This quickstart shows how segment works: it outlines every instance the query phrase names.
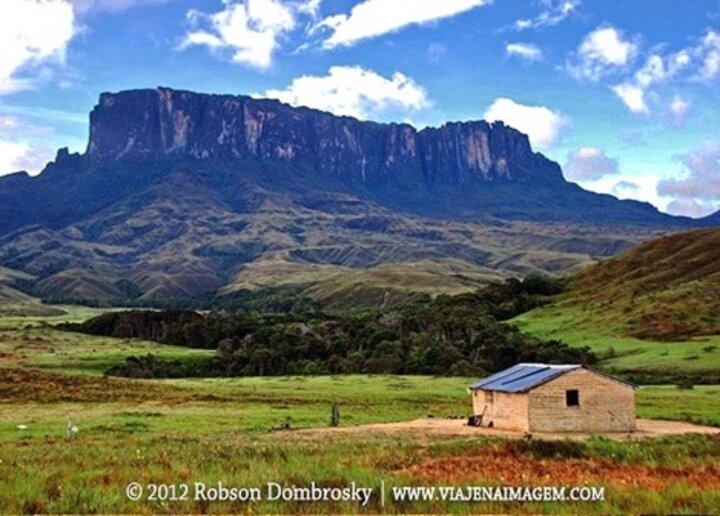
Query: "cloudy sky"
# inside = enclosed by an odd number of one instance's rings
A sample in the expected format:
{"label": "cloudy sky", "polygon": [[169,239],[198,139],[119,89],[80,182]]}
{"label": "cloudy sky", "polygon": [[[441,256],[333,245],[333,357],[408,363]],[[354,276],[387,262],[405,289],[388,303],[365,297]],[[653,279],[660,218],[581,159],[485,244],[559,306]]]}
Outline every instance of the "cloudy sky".
{"label": "cloudy sky", "polygon": [[566,177],[590,189],[648,201],[671,213],[701,216],[720,209],[720,0],[710,0],[456,0],[0,0],[0,174],[23,169],[36,174],[61,145],[82,152],[87,140],[87,114],[102,91],[162,86],[209,92],[271,96],[287,102],[378,121],[407,121],[418,126],[439,125],[450,120],[500,119],[529,134],[534,147],[563,165]]}

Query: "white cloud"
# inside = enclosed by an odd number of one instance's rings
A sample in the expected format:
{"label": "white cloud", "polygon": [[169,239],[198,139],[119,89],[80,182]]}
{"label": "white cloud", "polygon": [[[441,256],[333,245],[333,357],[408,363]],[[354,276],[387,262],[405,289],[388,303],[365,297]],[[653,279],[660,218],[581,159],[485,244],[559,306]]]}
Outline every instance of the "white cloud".
{"label": "white cloud", "polygon": [[639,173],[634,173],[624,170],[617,174],[611,174],[601,177],[600,179],[580,182],[583,188],[595,192],[609,194],[622,199],[635,200],[652,204],[662,211],[667,205],[667,200],[659,196],[657,190],[657,178],[655,174]]}
{"label": "white cloud", "polygon": [[349,14],[338,14],[325,18],[313,28],[313,32],[329,30],[331,34],[323,42],[323,48],[331,48],[339,46],[350,46],[362,40],[397,31],[409,25],[425,24],[462,13],[488,4],[490,0],[364,0],[354,6]]}
{"label": "white cloud", "polygon": [[508,125],[528,135],[533,147],[540,150],[546,150],[550,148],[559,140],[561,131],[568,123],[567,119],[560,113],[543,106],[535,106],[523,105],[506,98],[497,98],[483,115],[488,122],[503,121]]}
{"label": "white cloud", "polygon": [[622,83],[612,87],[612,89],[615,93],[623,102],[630,111],[637,114],[645,114],[649,113],[649,109],[645,100],[645,92],[643,88],[630,83]]}
{"label": "white cloud", "polygon": [[720,145],[711,142],[707,142],[699,146],[688,154],[679,157],[685,168],[684,175],[679,178],[664,179],[659,182],[657,188],[658,194],[671,199],[669,206],[677,213],[693,216],[707,215],[720,209]]}
{"label": "white cloud", "polygon": [[677,199],[670,202],[667,206],[666,212],[673,215],[685,216],[695,218],[701,218],[712,214],[717,210],[716,206],[699,203],[693,199]]}
{"label": "white cloud", "polygon": [[618,174],[619,170],[618,160],[607,157],[603,149],[595,147],[583,147],[569,154],[567,161],[563,169],[567,179],[574,181],[594,181],[609,175]]}
{"label": "white cloud", "polygon": [[1,0],[0,8],[0,94],[14,92],[32,87],[35,77],[30,73],[39,66],[51,62],[64,63],[67,46],[77,32],[72,4],[65,0]]}
{"label": "white cloud", "polygon": [[[648,98],[659,98],[653,88],[662,83],[669,82],[684,73],[686,78],[711,85],[720,75],[720,34],[709,29],[695,44],[685,47],[674,53],[664,53],[661,47],[655,47],[648,53],[643,65],[621,83],[612,88],[630,110],[636,113],[650,113],[651,109],[647,102]],[[683,125],[691,104],[677,94],[671,101],[666,99],[653,104],[665,106],[672,116],[674,125],[679,128]],[[578,77],[588,76],[597,79],[604,75],[602,67],[597,69],[602,73],[593,74],[593,68],[575,65],[567,68]],[[618,62],[622,61],[623,52],[616,52]],[[637,47],[631,54],[637,51]]]}
{"label": "white cloud", "polygon": [[542,50],[535,45],[526,43],[511,43],[506,45],[506,54],[509,56],[515,56],[528,61],[533,62],[542,60],[544,56]]}
{"label": "white cloud", "polygon": [[22,169],[22,163],[28,151],[28,146],[25,144],[16,142],[0,140],[0,175],[3,175],[18,171]]}
{"label": "white cloud", "polygon": [[704,143],[687,155],[679,156],[686,169],[685,177],[681,179],[667,179],[660,182],[658,188],[659,193],[670,196],[693,198],[697,200],[720,201],[720,145],[713,143]]}
{"label": "white cloud", "polygon": [[682,127],[685,122],[691,106],[691,102],[676,94],[669,105],[669,110],[673,118],[673,122],[676,127]]}
{"label": "white cloud", "polygon": [[229,50],[232,54],[232,61],[261,69],[271,67],[274,54],[279,48],[282,38],[295,29],[298,15],[312,15],[318,7],[318,0],[310,0],[299,2],[283,2],[279,0],[248,0],[241,2],[230,0],[223,0],[224,9],[211,15],[194,10],[188,11],[188,20],[194,29],[187,34],[180,46],[181,49],[193,46],[204,46],[216,50]]}
{"label": "white cloud", "polygon": [[620,199],[637,199],[638,194],[640,190],[640,185],[631,181],[623,180],[618,182],[613,185],[611,190],[612,194]]}
{"label": "white cloud", "polygon": [[[691,63],[692,58],[687,50],[683,50],[674,54],[664,56],[659,53],[652,53],[646,60],[644,65],[636,72],[632,78],[612,88],[617,95],[625,104],[632,113],[649,113],[650,109],[646,100],[646,94],[649,89],[658,84],[673,78]],[[671,109],[677,120],[684,117],[689,106],[684,105],[682,99],[671,102]]]}
{"label": "white cloud", "polygon": [[708,82],[713,80],[720,75],[720,34],[710,29],[703,38],[701,44],[695,49],[695,53],[700,55],[702,60],[702,65],[699,74],[701,79]]}
{"label": "white cloud", "polygon": [[629,65],[638,51],[638,44],[627,38],[621,31],[611,26],[599,27],[587,35],[580,45],[573,59],[567,65],[568,70],[575,78],[596,81],[613,71],[621,70]]}
{"label": "white cloud", "polygon": [[10,115],[0,114],[0,176],[23,170],[33,174],[38,173],[52,157],[52,151],[46,142],[52,132],[50,128],[37,126]]}
{"label": "white cloud", "polygon": [[337,115],[345,115],[363,119],[381,116],[391,110],[410,111],[418,111],[431,107],[426,91],[412,79],[398,72],[394,73],[391,78],[384,77],[371,70],[360,67],[332,66],[326,76],[303,76],[295,79],[285,90],[269,90],[258,96],[275,98],[295,106],[305,106],[331,112]]}
{"label": "white cloud", "polygon": [[655,54],[650,56],[645,64],[636,74],[636,81],[639,86],[643,88],[647,88],[656,82],[664,80],[668,75],[668,71],[666,71],[663,58],[659,55]]}
{"label": "white cloud", "polygon": [[555,3],[551,0],[541,0],[541,5],[545,8],[534,18],[521,19],[514,21],[513,28],[517,31],[519,31],[557,25],[577,10],[581,4],[581,0],[560,0]]}

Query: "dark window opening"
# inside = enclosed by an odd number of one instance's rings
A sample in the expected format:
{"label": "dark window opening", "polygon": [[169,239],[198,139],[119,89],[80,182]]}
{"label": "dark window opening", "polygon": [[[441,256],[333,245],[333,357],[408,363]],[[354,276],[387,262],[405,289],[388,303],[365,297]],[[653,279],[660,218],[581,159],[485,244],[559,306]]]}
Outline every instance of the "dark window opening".
{"label": "dark window opening", "polygon": [[577,390],[567,390],[566,393],[566,404],[568,407],[579,406],[579,391]]}

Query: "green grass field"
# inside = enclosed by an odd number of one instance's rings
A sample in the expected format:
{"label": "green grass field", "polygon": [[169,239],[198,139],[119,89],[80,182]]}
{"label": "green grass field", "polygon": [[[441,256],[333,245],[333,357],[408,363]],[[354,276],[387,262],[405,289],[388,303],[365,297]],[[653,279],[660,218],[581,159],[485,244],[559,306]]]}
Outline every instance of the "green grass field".
{"label": "green grass field", "polygon": [[[292,429],[327,428],[332,404],[340,405],[342,426],[411,420],[431,415],[438,417],[469,415],[471,402],[465,388],[475,378],[448,378],[356,375],[352,376],[157,380],[104,379],[103,369],[130,354],[153,353],[169,359],[190,360],[212,353],[131,340],[121,340],[60,332],[47,325],[62,320],[81,320],[97,313],[91,309],[64,307],[66,314],[49,317],[7,317],[0,320],[0,513],[76,512],[281,512],[285,513],[390,512],[497,512],[634,513],[711,512],[720,505],[720,437],[678,437],[627,443],[594,438],[587,442],[512,442],[498,439],[374,433],[322,434],[271,430],[289,421]],[[473,485],[597,485],[606,487],[606,502],[517,503],[402,502],[373,498],[366,508],[350,502],[313,503],[170,501],[130,501],[124,493],[128,482],[177,484],[203,482],[209,485],[220,480],[233,486],[261,486],[270,481],[301,486],[313,481],[325,486],[343,486],[353,482],[367,487]],[[637,390],[638,416],[701,422],[720,426],[720,386],[699,386],[687,391],[671,386],[647,386]],[[66,436],[67,418],[72,417],[81,431],[73,440]]]}
{"label": "green grass field", "polygon": [[598,319],[597,313],[589,314],[578,308],[563,306],[548,306],[522,315],[512,321],[525,332],[543,339],[558,339],[575,346],[588,346],[600,356],[602,367],[609,371],[628,374],[652,374],[660,376],[682,373],[701,375],[705,373],[717,375],[720,370],[720,335],[695,338],[687,341],[673,342],[644,340],[623,336],[617,321],[612,318]]}

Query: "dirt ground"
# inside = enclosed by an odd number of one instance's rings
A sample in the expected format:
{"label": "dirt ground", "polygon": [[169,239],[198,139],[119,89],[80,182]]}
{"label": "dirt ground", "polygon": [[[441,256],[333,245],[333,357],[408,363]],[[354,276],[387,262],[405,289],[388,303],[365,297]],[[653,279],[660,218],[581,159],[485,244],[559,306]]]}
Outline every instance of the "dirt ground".
{"label": "dirt ground", "polygon": [[[296,432],[311,435],[340,434],[345,433],[406,433],[422,435],[447,436],[479,436],[515,438],[523,438],[527,433],[520,431],[513,431],[490,428],[480,428],[468,426],[465,420],[453,419],[424,418],[406,422],[364,425],[350,427],[330,428],[307,430]],[[698,425],[676,421],[637,419],[637,431],[630,433],[608,433],[603,435],[616,440],[627,440],[686,434],[720,434],[720,428]],[[551,440],[572,439],[587,439],[591,434],[573,433],[532,433],[534,437]]]}

